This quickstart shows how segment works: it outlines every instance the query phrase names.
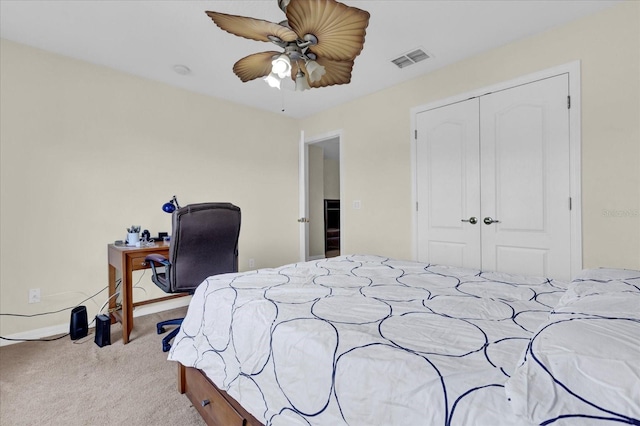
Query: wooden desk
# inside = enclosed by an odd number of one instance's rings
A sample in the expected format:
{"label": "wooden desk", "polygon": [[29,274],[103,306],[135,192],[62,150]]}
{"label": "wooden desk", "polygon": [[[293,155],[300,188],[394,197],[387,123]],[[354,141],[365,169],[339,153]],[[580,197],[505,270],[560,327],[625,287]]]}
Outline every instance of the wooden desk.
{"label": "wooden desk", "polygon": [[[133,302],[132,281],[132,271],[146,269],[151,267],[149,263],[145,261],[145,257],[151,253],[157,253],[168,257],[169,247],[169,243],[161,242],[151,246],[139,247],[117,246],[113,244],[108,244],[109,284],[109,308],[112,323],[118,321],[122,323],[123,341],[124,345],[128,343],[130,334],[133,327],[133,311],[134,307],[185,296],[185,293],[169,295],[159,298],[147,300],[136,303]],[[121,276],[121,289],[122,303],[121,310],[116,310],[116,297],[112,297],[116,292],[116,271],[120,270]]]}

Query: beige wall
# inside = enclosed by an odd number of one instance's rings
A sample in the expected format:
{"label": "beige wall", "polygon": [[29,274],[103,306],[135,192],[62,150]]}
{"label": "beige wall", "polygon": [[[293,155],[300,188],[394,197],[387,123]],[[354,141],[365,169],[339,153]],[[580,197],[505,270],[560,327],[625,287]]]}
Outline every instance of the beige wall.
{"label": "beige wall", "polygon": [[[401,258],[412,258],[411,159],[410,109],[425,104],[577,60],[581,60],[582,96],[582,143],[583,259],[584,267],[612,266],[640,269],[640,89],[640,2],[631,1],[559,28],[498,48],[431,73],[404,84],[396,86],[303,120],[301,126],[309,138],[340,129],[342,133],[343,160],[343,253],[372,253]],[[351,208],[353,200],[361,200],[362,209],[357,210]]]}
{"label": "beige wall", "polygon": [[[640,46],[640,2],[632,1],[549,32],[498,48],[419,78],[299,121],[205,97],[107,69],[3,41],[0,47],[1,235],[0,312],[36,313],[66,307],[102,289],[107,282],[106,243],[123,238],[126,227],[137,223],[155,233],[170,228],[170,219],[159,207],[175,193],[182,204],[207,200],[234,202],[244,210],[239,253],[242,270],[253,257],[257,267],[272,266],[298,260],[298,197],[297,166],[299,129],[309,138],[340,130],[342,147],[343,219],[342,225],[343,253],[372,253],[408,259],[412,256],[410,133],[410,108],[576,60],[582,61],[582,177],[584,266],[640,267]],[[68,322],[69,311],[57,315],[27,319],[0,318],[1,336]],[[134,295],[138,300],[159,293],[145,276]],[[26,304],[29,288],[42,288],[42,303]],[[90,318],[107,297],[103,292],[95,303],[87,302]],[[353,200],[361,200],[361,210],[351,209]],[[631,212],[621,216],[606,212]]]}
{"label": "beige wall", "polygon": [[[155,234],[159,231],[170,231],[170,216],[160,208],[175,193],[181,205],[206,201],[229,201],[241,207],[243,219],[239,246],[241,270],[248,269],[248,258],[255,259],[257,268],[298,261],[298,153],[299,128],[295,120],[217,100],[3,40],[0,47],[1,177],[1,251],[0,312],[26,314],[49,311],[71,306],[107,286],[106,244],[125,237],[126,228],[136,223]],[[33,318],[0,317],[1,336],[69,322],[68,312]],[[150,281],[147,274],[133,294],[137,301],[162,293]],[[87,304],[90,320],[107,297],[106,291]],[[41,288],[42,303],[27,304],[29,288]]]}
{"label": "beige wall", "polygon": [[340,163],[338,159],[334,159],[326,158],[324,161],[324,172],[323,176],[324,182],[324,198],[329,199],[340,199]]}

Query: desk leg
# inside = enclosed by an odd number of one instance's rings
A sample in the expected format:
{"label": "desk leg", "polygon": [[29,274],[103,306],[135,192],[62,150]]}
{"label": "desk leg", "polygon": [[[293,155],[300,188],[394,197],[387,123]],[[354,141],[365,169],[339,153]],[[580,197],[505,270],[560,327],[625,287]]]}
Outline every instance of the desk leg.
{"label": "desk leg", "polygon": [[117,322],[115,315],[113,313],[116,307],[117,301],[117,297],[113,296],[116,294],[116,268],[109,263],[108,284],[108,295],[109,299],[108,302],[111,324]]}
{"label": "desk leg", "polygon": [[113,324],[120,321],[122,325],[123,344],[127,344],[129,341],[129,336],[132,328],[133,322],[131,317],[133,308],[130,306],[132,302],[132,297],[130,285],[131,279],[127,279],[126,271],[123,271],[121,279],[121,289],[122,305],[120,311],[116,310],[117,304],[117,297],[113,296],[117,293],[116,282],[116,268],[109,264],[109,306],[111,323]]}
{"label": "desk leg", "polygon": [[125,268],[127,271],[123,271],[122,282],[122,322],[123,340],[123,344],[127,344],[129,342],[129,338],[133,325],[133,306],[132,283],[132,272],[129,268]]}

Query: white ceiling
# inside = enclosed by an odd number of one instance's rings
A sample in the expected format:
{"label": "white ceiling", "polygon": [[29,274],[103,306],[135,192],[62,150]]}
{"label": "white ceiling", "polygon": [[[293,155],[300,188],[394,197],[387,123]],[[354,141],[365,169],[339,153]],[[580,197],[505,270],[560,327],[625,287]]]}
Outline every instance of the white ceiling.
{"label": "white ceiling", "polygon": [[[196,92],[297,118],[301,118],[383,89],[496,47],[546,30],[614,5],[617,1],[605,0],[402,0],[342,1],[346,4],[366,10],[371,14],[364,49],[356,59],[351,84],[297,92],[270,88],[260,79],[243,84],[232,72],[233,63],[248,54],[274,49],[275,45],[240,38],[218,29],[203,11],[210,10],[279,22],[285,18],[274,0],[193,1],[188,0],[0,0],[0,37],[144,77]],[[426,51],[432,58],[403,69],[397,68],[390,60],[418,47]],[[177,64],[187,65],[192,72],[181,76],[172,69]]]}

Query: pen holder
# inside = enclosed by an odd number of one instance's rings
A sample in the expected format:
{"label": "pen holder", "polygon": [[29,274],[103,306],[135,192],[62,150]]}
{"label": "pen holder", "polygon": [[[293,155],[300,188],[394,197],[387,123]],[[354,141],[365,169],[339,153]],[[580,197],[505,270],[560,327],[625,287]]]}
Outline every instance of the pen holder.
{"label": "pen holder", "polygon": [[138,233],[128,233],[127,236],[127,244],[130,245],[135,245],[139,243],[140,239],[140,237]]}

